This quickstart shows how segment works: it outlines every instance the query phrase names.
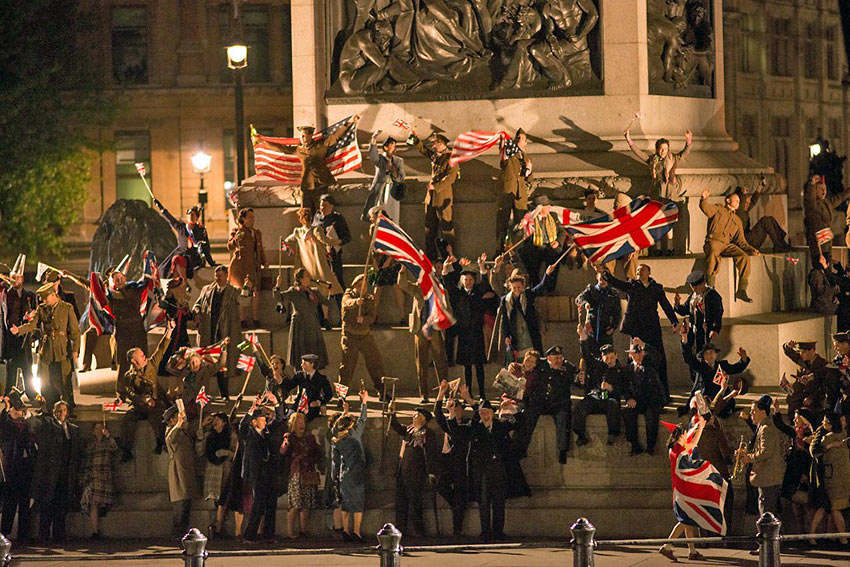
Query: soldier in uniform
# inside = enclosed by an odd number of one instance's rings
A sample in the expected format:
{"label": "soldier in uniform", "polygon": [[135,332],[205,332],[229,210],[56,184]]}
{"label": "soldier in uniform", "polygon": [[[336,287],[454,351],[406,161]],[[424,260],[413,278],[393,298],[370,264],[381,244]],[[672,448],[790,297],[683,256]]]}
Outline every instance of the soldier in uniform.
{"label": "soldier in uniform", "polygon": [[158,381],[158,367],[166,351],[173,329],[169,328],[164,334],[153,354],[149,358],[141,348],[133,348],[121,354],[130,362],[130,369],[118,379],[117,390],[117,397],[132,406],[124,415],[120,427],[120,445],[123,451],[122,461],[127,461],[133,458],[133,449],[137,424],[141,420],[147,420],[154,430],[156,437],[156,454],[161,453],[165,443],[165,432],[162,426],[162,417],[164,412],[170,405],[167,395],[160,388]]}
{"label": "soldier in uniform", "polygon": [[681,298],[677,292],[674,296],[674,311],[679,315],[688,316],[688,345],[699,352],[707,342],[714,341],[722,328],[722,318],[724,310],[722,296],[712,287],[707,285],[704,272],[697,270],[687,276],[686,281],[692,291],[685,303],[681,303]]}
{"label": "soldier in uniform", "polygon": [[577,435],[577,445],[582,446],[590,443],[586,431],[586,419],[588,415],[602,413],[606,415],[608,434],[607,445],[613,445],[620,434],[620,397],[623,387],[625,367],[618,359],[614,344],[605,344],[595,351],[584,326],[578,324],[577,331],[580,342],[584,372],[579,374],[579,382],[584,391],[584,398],[577,404],[573,420],[573,428]]}
{"label": "soldier in uniform", "polygon": [[784,354],[798,365],[798,374],[793,385],[783,376],[780,386],[788,393],[787,400],[789,415],[793,416],[795,411],[800,408],[805,408],[813,412],[820,419],[824,411],[826,375],[830,372],[827,361],[816,352],[817,341],[788,341],[783,347]]}
{"label": "soldier in uniform", "polygon": [[76,365],[81,337],[78,320],[74,315],[73,307],[59,298],[52,282],[39,287],[37,294],[43,302],[38,308],[30,321],[20,326],[12,326],[10,330],[13,335],[21,335],[39,330],[41,334],[41,345],[39,350],[40,374],[48,379],[44,393],[44,397],[49,407],[53,406],[60,398],[67,402],[72,411],[75,405],[71,380],[71,375]]}
{"label": "soldier in uniform", "polygon": [[724,207],[708,203],[709,190],[704,190],[701,195],[699,207],[708,218],[708,224],[704,249],[707,264],[706,275],[708,284],[713,286],[715,277],[719,269],[721,256],[732,257],[739,275],[739,283],[735,298],[750,303],[751,299],[747,294],[748,279],[750,271],[749,255],[760,256],[760,252],[746,241],[741,220],[736,212],[740,204],[739,196],[734,193],[726,196]]}
{"label": "soldier in uniform", "polygon": [[364,275],[360,274],[354,280],[350,288],[345,292],[342,302],[341,361],[339,369],[339,381],[347,386],[354,373],[360,352],[362,353],[369,374],[376,389],[382,391],[381,379],[384,374],[383,362],[375,340],[371,333],[371,327],[374,323],[377,315],[375,297],[367,293],[367,282]]}
{"label": "soldier in uniform", "polygon": [[504,243],[510,227],[519,223],[528,208],[530,185],[533,177],[532,172],[532,162],[525,152],[527,145],[527,133],[520,127],[515,136],[514,141],[519,150],[509,157],[500,161],[501,172],[499,178],[502,190],[499,197],[496,224],[497,244],[499,252],[503,250]]}
{"label": "soldier in uniform", "polygon": [[319,197],[327,192],[328,188],[336,182],[325,161],[328,151],[342,136],[347,130],[348,125],[357,123],[361,117],[353,115],[347,125],[343,125],[325,138],[318,140],[314,139],[315,128],[311,126],[302,126],[298,128],[301,134],[301,144],[294,146],[281,145],[276,147],[283,153],[297,156],[302,166],[300,186],[302,194],[302,201],[301,206],[310,210],[312,214],[320,209]]}
{"label": "soldier in uniform", "polygon": [[811,265],[817,265],[819,256],[823,255],[828,257],[831,251],[832,239],[825,243],[817,244],[817,232],[831,226],[833,210],[850,197],[850,188],[839,194],[828,197],[826,184],[822,176],[813,176],[807,185],[804,191],[803,209],[804,213],[804,224],[806,236],[806,243],[810,250],[811,260]]}
{"label": "soldier in uniform", "polygon": [[141,294],[146,285],[146,282],[127,281],[126,276],[121,267],[106,272],[110,282],[107,292],[110,307],[115,318],[115,329],[114,334],[116,345],[116,353],[118,360],[118,380],[129,370],[129,363],[124,355],[131,349],[137,348],[145,350],[147,346],[147,336],[140,310]]}
{"label": "soldier in uniform", "polygon": [[542,365],[535,379],[528,384],[525,396],[526,404],[521,448],[525,454],[540,415],[551,415],[555,423],[559,463],[565,464],[567,460],[567,453],[570,447],[572,418],[571,387],[576,377],[576,369],[573,364],[564,360],[563,349],[559,346],[554,346],[546,351],[546,363]]}
{"label": "soldier in uniform", "polygon": [[431,161],[431,173],[424,202],[425,206],[425,253],[433,263],[440,259],[437,243],[437,237],[444,239],[449,247],[453,249],[455,233],[453,223],[453,184],[459,177],[459,170],[457,166],[450,165],[449,161],[451,153],[448,148],[449,139],[440,134],[435,134],[433,144],[429,147],[412,132],[411,137],[416,149]]}
{"label": "soldier in uniform", "polygon": [[35,294],[23,288],[24,276],[24,266],[25,256],[21,255],[10,273],[11,285],[4,283],[0,283],[0,359],[6,363],[6,382],[2,394],[8,394],[15,387],[18,370],[22,372],[24,379],[24,387],[30,400],[36,399],[36,391],[32,384],[32,356],[30,334],[13,335],[10,329],[14,326],[23,324],[24,318],[36,305],[36,299]]}

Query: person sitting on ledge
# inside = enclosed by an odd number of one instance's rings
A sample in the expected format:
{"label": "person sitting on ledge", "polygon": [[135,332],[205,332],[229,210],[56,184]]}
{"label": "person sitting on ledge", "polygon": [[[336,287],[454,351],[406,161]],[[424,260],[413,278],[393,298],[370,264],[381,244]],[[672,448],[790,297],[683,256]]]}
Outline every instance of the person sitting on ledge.
{"label": "person sitting on ledge", "polygon": [[774,252],[785,252],[791,249],[791,245],[786,239],[787,234],[773,216],[762,216],[753,226],[751,222],[749,213],[755,203],[756,195],[747,192],[746,188],[738,186],[734,192],[739,197],[740,205],[736,212],[741,220],[746,241],[755,248],[760,249],[765,240],[769,236],[772,242]]}

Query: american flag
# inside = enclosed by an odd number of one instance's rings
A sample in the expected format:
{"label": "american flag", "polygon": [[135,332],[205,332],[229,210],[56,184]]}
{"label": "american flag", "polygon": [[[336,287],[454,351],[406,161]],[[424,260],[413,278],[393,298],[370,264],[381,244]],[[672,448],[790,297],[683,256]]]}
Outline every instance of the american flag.
{"label": "american flag", "polygon": [[506,160],[512,157],[521,151],[519,147],[514,140],[514,139],[502,132],[503,135],[500,153],[501,155],[500,160]]}
{"label": "american flag", "polygon": [[[282,147],[287,147],[290,152],[302,142],[297,138],[279,138],[262,136],[252,129],[252,136],[255,158],[255,169],[257,173],[286,183],[300,183],[302,168],[301,160],[293,153],[285,153]],[[346,128],[345,132],[336,143],[329,147],[324,161],[333,176],[337,176],[359,168],[362,162],[362,158],[356,137],[357,123],[348,124],[350,116],[314,134],[313,141],[319,141],[334,133],[340,128]]]}
{"label": "american flag", "polygon": [[397,224],[381,213],[378,218],[374,242],[374,249],[393,258],[405,266],[416,280],[422,292],[428,307],[427,312],[429,314],[423,325],[423,332],[429,333],[433,327],[442,330],[452,326],[456,322],[448,306],[446,292],[437,276],[433,266],[423,251],[417,247],[407,233]]}
{"label": "american flag", "polygon": [[120,398],[116,398],[113,402],[105,403],[102,406],[104,411],[109,411],[113,412],[118,410],[122,406],[122,401]]}
{"label": "american flag", "polygon": [[242,354],[238,358],[237,368],[246,372],[249,373],[253,370],[256,360],[253,356]]}
{"label": "american flag", "polygon": [[525,214],[520,224],[526,235],[531,235],[534,230],[534,224],[538,217],[542,214],[554,213],[557,219],[562,225],[567,226],[581,221],[581,215],[577,212],[564,207],[548,205],[538,205],[535,209]]}
{"label": "american flag", "polygon": [[591,263],[604,263],[627,255],[631,253],[651,246],[669,232],[678,220],[678,210],[675,203],[663,203],[644,198],[635,200],[610,214],[567,226],[566,230],[572,236],[577,247],[583,251]]}
{"label": "american flag", "polygon": [[714,533],[725,535],[727,528],[724,507],[728,483],[711,463],[694,457],[681,445],[676,444],[669,452],[673,493],[673,504],[676,517],[690,519],[692,524]]}
{"label": "american flag", "polygon": [[204,407],[211,402],[208,396],[205,391],[205,386],[202,386],[199,391],[195,399],[195,402],[202,407]]}
{"label": "american flag", "polygon": [[335,381],[334,388],[336,393],[338,397],[343,398],[347,396],[349,391],[349,387],[344,385],[341,383]]}
{"label": "american flag", "polygon": [[90,275],[90,295],[88,304],[81,318],[80,325],[82,333],[90,328],[95,330],[98,336],[105,334],[109,335],[113,334],[114,330],[115,319],[108,302],[106,291],[100,278],[100,274],[94,271]]}
{"label": "american flag", "polygon": [[309,405],[306,390],[302,390],[298,400],[297,407],[297,411],[306,414],[309,410]]}
{"label": "american flag", "polygon": [[458,135],[454,143],[450,159],[449,164],[453,166],[458,164],[475,158],[491,148],[501,140],[508,137],[504,131],[494,132],[472,131],[467,131]]}
{"label": "american flag", "polygon": [[718,385],[722,385],[723,381],[726,380],[728,381],[729,376],[723,369],[719,364],[717,370],[713,379],[714,384]]}
{"label": "american flag", "polygon": [[817,244],[821,245],[829,243],[834,239],[834,235],[831,228],[827,227],[820,230],[815,233]]}
{"label": "american flag", "polygon": [[158,304],[159,297],[162,293],[162,288],[159,273],[155,256],[153,252],[149,250],[145,252],[143,260],[144,265],[143,270],[143,278],[146,282],[146,286],[142,290],[140,301],[140,314],[144,321],[147,330],[162,324],[166,321],[166,313]]}

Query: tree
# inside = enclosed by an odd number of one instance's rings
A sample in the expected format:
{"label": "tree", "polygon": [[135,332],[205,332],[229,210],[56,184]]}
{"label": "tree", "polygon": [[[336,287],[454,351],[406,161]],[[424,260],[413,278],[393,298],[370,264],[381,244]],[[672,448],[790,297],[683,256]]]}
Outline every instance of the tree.
{"label": "tree", "polygon": [[115,118],[116,105],[103,86],[103,76],[92,48],[98,48],[91,26],[99,20],[87,13],[79,0],[28,0],[24,2],[6,2],[0,12],[0,37],[4,38],[4,49],[0,51],[0,252],[10,255],[17,253],[61,253],[64,233],[77,219],[86,195],[94,149],[98,149],[98,132]]}

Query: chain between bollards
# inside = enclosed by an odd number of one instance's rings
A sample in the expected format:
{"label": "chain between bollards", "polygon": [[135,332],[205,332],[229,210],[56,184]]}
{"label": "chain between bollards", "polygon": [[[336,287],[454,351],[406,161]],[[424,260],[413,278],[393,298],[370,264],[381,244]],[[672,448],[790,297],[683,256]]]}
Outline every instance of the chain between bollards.
{"label": "chain between bollards", "polygon": [[12,542],[2,534],[0,534],[0,563],[4,567],[8,567],[11,563],[12,558],[11,553]]}
{"label": "chain between bollards", "polygon": [[759,567],[781,567],[780,546],[781,535],[780,537],[781,521],[770,512],[765,512],[757,522],[758,532],[757,537],[759,545]]}
{"label": "chain between bollards", "polygon": [[570,528],[572,539],[570,543],[573,551],[573,563],[574,567],[594,567],[594,551],[595,543],[594,539],[596,528],[585,518],[578,518]]}
{"label": "chain between bollards", "polygon": [[400,543],[402,538],[402,534],[392,523],[386,523],[376,534],[379,544],[378,549],[380,556],[380,567],[400,567],[400,559],[403,549]]}
{"label": "chain between bollards", "polygon": [[182,554],[185,567],[204,567],[208,553],[206,550],[207,538],[201,531],[196,528],[192,528],[181,540],[183,548]]}

